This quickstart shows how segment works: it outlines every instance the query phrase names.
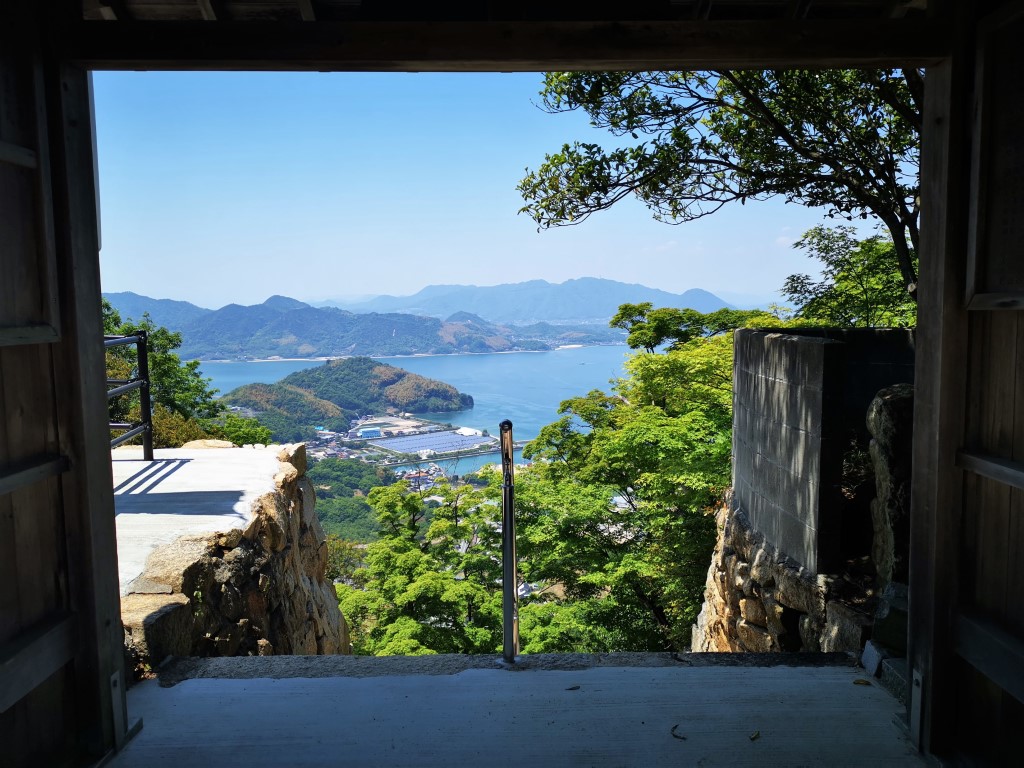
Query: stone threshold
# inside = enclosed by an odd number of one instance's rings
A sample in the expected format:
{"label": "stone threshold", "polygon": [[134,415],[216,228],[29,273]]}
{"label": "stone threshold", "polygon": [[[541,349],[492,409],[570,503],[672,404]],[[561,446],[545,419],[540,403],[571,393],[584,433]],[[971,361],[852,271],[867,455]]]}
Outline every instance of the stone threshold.
{"label": "stone threshold", "polygon": [[504,670],[511,672],[544,671],[568,671],[603,668],[736,667],[857,667],[856,656],[848,653],[662,653],[525,654],[517,658],[515,665],[506,665],[500,655],[440,655],[375,657],[365,656],[295,656],[203,658],[191,657],[171,657],[158,669],[160,686],[168,687],[192,679],[268,679],[426,675],[454,675],[471,669]]}

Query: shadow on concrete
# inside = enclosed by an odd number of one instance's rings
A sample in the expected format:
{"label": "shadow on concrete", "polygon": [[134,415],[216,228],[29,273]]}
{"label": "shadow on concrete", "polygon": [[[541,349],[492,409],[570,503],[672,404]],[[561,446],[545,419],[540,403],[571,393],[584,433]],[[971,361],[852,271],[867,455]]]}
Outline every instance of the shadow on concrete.
{"label": "shadow on concrete", "polygon": [[193,459],[158,459],[147,463],[136,472],[124,480],[114,488],[115,495],[146,493],[162,481],[181,468]]}
{"label": "shadow on concrete", "polygon": [[223,491],[190,491],[184,492],[124,494],[118,495],[115,501],[116,515],[131,514],[202,515],[215,516],[236,513],[235,505],[244,498],[244,490],[227,490]]}

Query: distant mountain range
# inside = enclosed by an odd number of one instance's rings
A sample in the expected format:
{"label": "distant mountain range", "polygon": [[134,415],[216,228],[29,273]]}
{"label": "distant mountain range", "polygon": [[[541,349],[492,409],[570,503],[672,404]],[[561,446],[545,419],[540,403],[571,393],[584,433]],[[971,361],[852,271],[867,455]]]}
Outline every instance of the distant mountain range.
{"label": "distant mountain range", "polygon": [[210,314],[213,310],[203,308],[189,302],[166,299],[158,299],[129,292],[103,293],[103,295],[120,314],[124,320],[140,320],[147,311],[155,324],[174,330],[178,330],[204,315]]}
{"label": "distant mountain range", "polygon": [[651,302],[656,307],[692,308],[703,313],[729,307],[728,303],[708,291],[693,289],[677,294],[636,284],[630,284],[600,278],[584,277],[556,284],[541,280],[487,287],[456,285],[431,285],[408,297],[379,296],[371,300],[351,303],[338,302],[332,305],[356,312],[401,312],[444,318],[456,312],[469,312],[492,322],[517,324],[537,322],[562,323],[606,323],[623,303]]}
{"label": "distant mountain range", "polygon": [[569,326],[538,323],[522,326],[508,326],[491,323],[470,313],[458,312],[444,320],[403,313],[355,313],[335,308],[316,308],[288,297],[274,296],[261,304],[249,306],[231,304],[213,311],[189,305],[193,310],[135,294],[105,294],[124,319],[140,319],[147,310],[154,323],[181,332],[184,341],[178,352],[182,359],[229,359],[296,358],[474,353],[506,351],[539,351],[570,344],[624,343],[625,335],[622,331],[601,326]]}
{"label": "distant mountain range", "polygon": [[286,296],[273,296],[260,304],[249,306],[230,304],[213,311],[187,302],[152,298],[128,292],[103,294],[125,319],[139,320],[147,311],[155,324],[183,333],[183,344],[178,354],[184,359],[247,359],[471,353],[506,351],[543,350],[569,344],[621,343],[626,339],[623,331],[606,327],[621,303],[652,302],[655,306],[686,307],[707,313],[730,305],[707,291],[693,289],[680,294],[598,278],[582,278],[554,284],[539,280],[493,287],[455,286],[429,286],[411,297],[382,296],[347,308],[313,306]]}

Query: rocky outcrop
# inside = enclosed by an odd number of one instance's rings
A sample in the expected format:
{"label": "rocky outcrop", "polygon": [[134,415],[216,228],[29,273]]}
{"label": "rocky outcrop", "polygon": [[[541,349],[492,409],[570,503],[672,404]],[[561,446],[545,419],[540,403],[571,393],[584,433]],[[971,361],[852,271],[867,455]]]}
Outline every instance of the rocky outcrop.
{"label": "rocky outcrop", "polygon": [[692,651],[700,652],[859,651],[869,636],[874,606],[856,598],[850,599],[847,581],[838,578],[814,574],[780,552],[759,533],[753,530],[747,517],[730,499],[716,514],[719,533],[706,583],[705,600],[692,634]]}
{"label": "rocky outcrop", "polygon": [[908,578],[909,534],[914,394],[914,387],[907,383],[881,389],[871,404],[867,416],[867,427],[872,437],[869,448],[875,476],[876,496],[871,505],[873,528],[872,556],[881,585],[894,581],[906,584]]}
{"label": "rocky outcrop", "polygon": [[279,455],[279,470],[274,479],[274,490],[259,497],[254,503],[247,528],[184,537],[151,553],[142,575],[132,585],[131,593],[121,599],[126,648],[137,664],[155,666],[167,656],[212,656],[349,653],[349,639],[332,583],[325,577],[327,551],[324,533],[315,515],[315,491],[306,476],[305,445],[285,446]]}

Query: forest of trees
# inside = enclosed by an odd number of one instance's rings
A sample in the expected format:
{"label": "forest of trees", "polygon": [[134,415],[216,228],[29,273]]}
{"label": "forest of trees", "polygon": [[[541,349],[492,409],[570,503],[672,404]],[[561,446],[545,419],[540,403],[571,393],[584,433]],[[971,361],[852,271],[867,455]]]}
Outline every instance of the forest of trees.
{"label": "forest of trees", "polygon": [[386,467],[370,464],[354,459],[339,459],[325,458],[309,466],[307,476],[313,484],[317,495],[317,515],[326,533],[352,542],[363,543],[376,540],[379,527],[376,517],[367,500],[370,491],[375,487],[389,485],[396,480],[394,473]]}

